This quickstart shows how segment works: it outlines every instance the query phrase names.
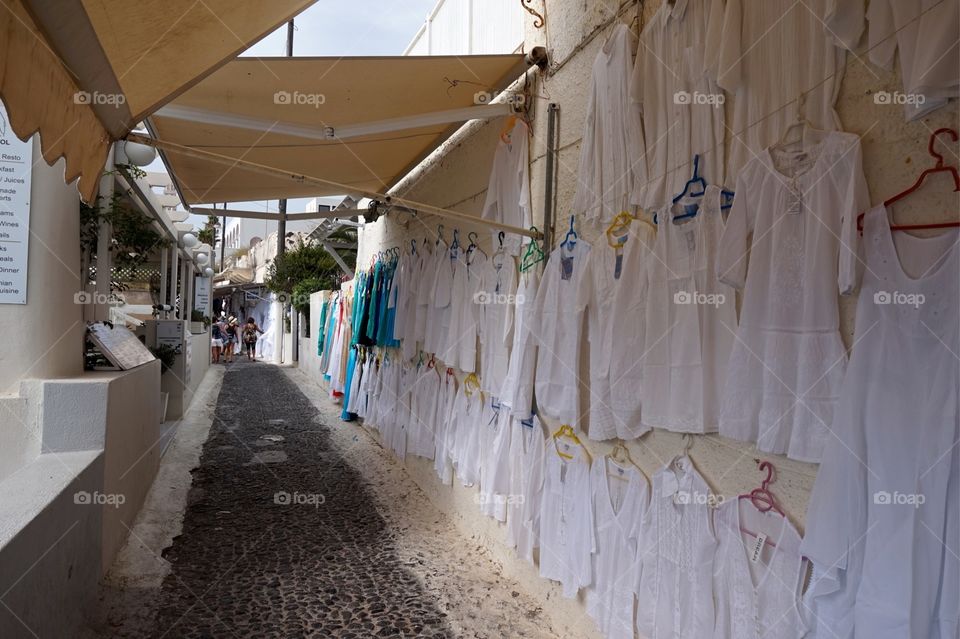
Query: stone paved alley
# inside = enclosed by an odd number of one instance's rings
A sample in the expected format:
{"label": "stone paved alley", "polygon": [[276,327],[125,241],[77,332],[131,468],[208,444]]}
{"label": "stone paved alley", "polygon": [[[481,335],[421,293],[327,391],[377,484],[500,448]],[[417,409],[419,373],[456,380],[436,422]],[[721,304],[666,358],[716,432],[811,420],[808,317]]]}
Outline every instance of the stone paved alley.
{"label": "stone paved alley", "polygon": [[182,530],[160,554],[170,564],[159,592],[124,593],[123,577],[103,591],[103,609],[94,636],[167,637],[555,637],[534,601],[500,574],[497,565],[475,544],[461,536],[446,517],[437,512],[396,461],[357,427],[338,421],[338,408],[324,399],[312,404],[297,385],[309,385],[312,397],[322,392],[300,372],[265,364],[244,362],[226,367],[212,425],[189,490]]}

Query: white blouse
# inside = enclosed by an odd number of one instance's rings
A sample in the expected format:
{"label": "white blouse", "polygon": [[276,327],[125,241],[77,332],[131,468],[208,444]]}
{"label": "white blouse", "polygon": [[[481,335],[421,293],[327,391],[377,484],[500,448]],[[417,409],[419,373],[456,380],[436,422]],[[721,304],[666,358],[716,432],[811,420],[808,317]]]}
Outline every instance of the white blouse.
{"label": "white blouse", "polygon": [[[498,143],[493,162],[485,202],[480,217],[522,228],[529,228],[532,223],[529,182],[528,128],[522,120],[517,119],[505,142],[502,137]],[[505,235],[503,245],[510,255],[516,255],[520,249],[522,236],[511,233]],[[492,229],[493,246],[498,246],[499,229]]]}
{"label": "white blouse", "polygon": [[577,302],[580,288],[587,273],[587,259],[591,250],[585,240],[577,240],[573,248],[568,250],[565,243],[551,254],[538,290],[530,332],[538,344],[535,388],[538,413],[576,428],[580,417],[580,403],[579,372],[583,313]]}
{"label": "white blouse", "polygon": [[577,173],[577,187],[571,213],[575,215],[584,215],[586,219],[606,222],[620,212],[628,209],[631,193],[645,181],[646,174],[639,108],[631,100],[629,90],[633,52],[636,47],[635,37],[625,24],[617,24],[593,63],[591,84]]}
{"label": "white blouse", "polygon": [[590,348],[589,438],[599,440],[614,438],[633,439],[650,429],[641,425],[641,404],[645,331],[645,316],[648,299],[648,268],[653,253],[654,235],[652,225],[642,221],[634,221],[623,238],[624,244],[618,251],[605,243],[592,249],[586,259],[584,280],[578,290],[578,305],[588,311],[588,334]]}
{"label": "white blouse", "polygon": [[481,462],[479,481],[480,490],[477,496],[480,502],[481,513],[500,522],[507,521],[507,503],[510,487],[510,460],[511,428],[512,416],[500,404],[490,401],[491,410],[487,414],[488,418],[480,422],[480,449],[479,454]]}
{"label": "white blouse", "polygon": [[510,347],[513,341],[513,334],[517,285],[517,273],[514,259],[506,254],[494,254],[491,258],[485,260],[475,301],[478,315],[478,331],[481,345],[480,362],[480,378],[482,390],[496,397],[501,395],[504,380],[507,375],[510,361]]}
{"label": "white blouse", "polygon": [[445,343],[446,347],[440,356],[447,365],[467,373],[475,372],[477,360],[477,339],[480,310],[477,300],[481,284],[481,277],[484,271],[487,259],[486,255],[479,250],[459,251],[459,257],[455,260],[447,339]]}
{"label": "white blouse", "polygon": [[648,178],[631,200],[644,208],[657,208],[667,205],[672,197],[681,192],[691,173],[690,163],[696,153],[700,155],[700,174],[711,184],[724,185],[724,128],[725,96],[707,69],[709,61],[717,53],[706,48],[711,29],[718,30],[722,27],[723,0],[678,0],[672,5],[665,1],[642,31],[632,77],[631,94],[642,111]]}
{"label": "white blouse", "polygon": [[533,564],[533,550],[539,546],[540,524],[540,507],[543,489],[543,468],[546,443],[544,428],[539,419],[534,416],[528,421],[522,421],[514,417],[511,424],[509,491],[508,490],[507,539],[508,546],[516,548],[517,556]]}
{"label": "white blouse", "polygon": [[509,408],[514,416],[523,419],[532,416],[535,368],[537,357],[537,342],[530,332],[536,328],[534,310],[541,274],[541,265],[536,265],[524,272],[519,274],[516,301],[512,308],[514,313],[513,339],[508,366],[499,394],[502,404]]}
{"label": "white blouse", "polygon": [[726,375],[719,425],[721,435],[756,443],[760,450],[808,462],[819,462],[845,369],[846,351],[840,336],[837,284],[842,294],[853,289],[853,274],[846,259],[844,268],[838,268],[847,238],[856,233],[856,216],[868,206],[868,194],[862,167],[859,137],[853,134],[834,132],[823,135],[823,139],[798,151],[768,150],[747,164],[738,178],[735,198],[721,241],[716,269],[722,282],[744,290],[739,324]]}
{"label": "white blouse", "polygon": [[[844,72],[845,51],[836,46],[823,21],[831,0],[809,0],[799,3],[794,0],[727,0],[722,27],[711,32],[717,37],[707,45],[719,86],[735,95],[732,128],[732,140],[726,175],[737,176],[749,160],[780,139],[786,129],[797,120],[798,112],[816,128],[832,130],[841,128],[834,108]],[[802,104],[797,102],[802,93]]]}

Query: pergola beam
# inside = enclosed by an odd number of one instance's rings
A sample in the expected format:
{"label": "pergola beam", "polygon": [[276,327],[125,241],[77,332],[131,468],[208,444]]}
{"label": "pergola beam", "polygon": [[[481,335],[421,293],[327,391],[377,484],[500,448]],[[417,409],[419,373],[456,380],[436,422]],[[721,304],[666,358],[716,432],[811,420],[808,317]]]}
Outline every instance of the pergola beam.
{"label": "pergola beam", "polygon": [[[280,216],[276,213],[264,211],[250,211],[227,209],[216,209],[197,207],[190,207],[191,212],[203,215],[214,215],[249,219],[278,220]],[[285,215],[288,221],[297,220],[330,219],[361,214],[367,211],[365,209],[357,210],[358,209],[346,210],[342,209],[337,211],[332,210],[302,213],[289,213]]]}

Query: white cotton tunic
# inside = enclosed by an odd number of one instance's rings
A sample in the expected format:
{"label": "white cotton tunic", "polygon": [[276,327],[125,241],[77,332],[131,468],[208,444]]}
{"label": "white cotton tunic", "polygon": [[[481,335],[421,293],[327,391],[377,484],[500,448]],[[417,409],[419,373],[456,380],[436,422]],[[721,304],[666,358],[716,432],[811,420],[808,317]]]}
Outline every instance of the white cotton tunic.
{"label": "white cotton tunic", "polygon": [[436,448],[434,458],[434,468],[443,485],[452,485],[453,471],[451,453],[448,444],[448,434],[451,428],[456,428],[451,420],[456,402],[457,390],[455,375],[448,372],[443,377],[441,394],[438,400],[436,421],[435,440]]}
{"label": "white cotton tunic", "polygon": [[584,314],[578,303],[579,292],[587,273],[587,259],[591,249],[585,241],[578,239],[571,250],[564,243],[551,254],[538,290],[530,330],[538,346],[535,385],[538,414],[576,427],[580,419],[579,382],[580,353]]}
{"label": "white cotton tunic", "polygon": [[451,250],[442,244],[434,256],[434,265],[431,291],[427,294],[428,304],[428,309],[426,318],[424,350],[430,353],[435,353],[438,357],[447,351],[448,346],[447,340],[451,318],[454,290],[454,274],[456,266],[460,258],[459,250],[455,257],[451,257]]}
{"label": "white cotton tunic", "polygon": [[667,205],[673,196],[681,192],[692,173],[691,162],[696,154],[700,155],[699,171],[709,184],[724,185],[724,127],[725,97],[707,68],[717,52],[706,49],[710,30],[722,28],[723,0],[678,0],[672,5],[665,1],[642,31],[632,76],[631,95],[642,111],[648,177],[633,196],[633,202],[645,208],[659,208]]}
{"label": "white cotton tunic", "polygon": [[956,284],[960,265],[960,234],[955,230],[925,238],[890,231],[886,209],[882,205],[865,214],[861,254],[864,263],[852,353],[832,427],[833,436],[824,453],[808,509],[802,553],[811,559],[822,577],[810,587],[821,636],[842,639],[955,639],[960,631],[960,453],[957,443],[960,433],[960,365],[960,293]]}
{"label": "white cotton tunic", "polygon": [[416,377],[411,392],[411,416],[408,436],[410,453],[424,458],[433,459],[435,452],[435,442],[434,438],[438,411],[438,400],[442,396],[441,377],[435,368],[422,364],[417,367]]}
{"label": "white cotton tunic", "polygon": [[430,296],[432,292],[432,283],[436,276],[436,260],[431,243],[421,244],[419,261],[415,276],[417,280],[415,300],[411,300],[410,309],[415,314],[411,325],[413,332],[412,338],[415,344],[422,347],[425,341],[427,321],[427,316],[430,311]]}
{"label": "white cotton tunic", "polygon": [[834,131],[801,153],[767,151],[749,163],[738,178],[735,198],[722,238],[716,267],[722,282],[744,290],[739,326],[728,365],[720,417],[720,434],[737,439],[755,442],[760,450],[808,462],[818,462],[821,454],[845,368],[846,352],[840,336],[837,285],[844,294],[853,287],[850,269],[837,269],[843,247],[840,239],[855,234],[857,213],[868,208],[868,195],[862,168],[858,136]]}
{"label": "white cotton tunic", "polygon": [[708,486],[687,456],[676,459],[653,475],[649,505],[641,519],[636,537],[638,541],[639,581],[637,592],[637,628],[641,636],[651,639],[700,639],[711,636],[714,626],[714,608],[712,586],[713,562],[716,548]]}
{"label": "white cotton tunic", "polygon": [[481,278],[484,272],[487,260],[486,255],[477,249],[469,252],[463,251],[455,263],[446,349],[442,351],[442,358],[447,365],[467,373],[476,372],[477,356],[478,322],[481,310],[477,302],[481,284]]}
{"label": "white cotton tunic", "polygon": [[[563,597],[572,598],[576,596],[580,588],[588,586],[592,581],[592,553],[595,549],[593,513],[590,486],[590,461],[585,449],[563,438],[558,440],[548,439],[544,462],[544,484],[540,515],[540,544],[539,567],[541,577],[561,582]],[[558,448],[573,459],[566,459],[558,455]]]}
{"label": "white cotton tunic", "polygon": [[623,238],[624,246],[618,251],[604,243],[592,249],[586,257],[584,281],[578,290],[578,305],[587,310],[587,327],[590,349],[589,438],[599,440],[614,438],[632,439],[649,430],[641,424],[641,405],[649,263],[652,256],[655,235],[652,225],[636,220]]}
{"label": "white cotton tunic", "polygon": [[634,639],[634,601],[638,572],[636,536],[641,518],[647,507],[649,496],[649,487],[646,479],[636,467],[621,467],[606,456],[593,461],[591,472],[591,486],[594,514],[596,550],[593,556],[593,581],[586,591],[587,612],[597,623],[598,629],[609,639]]}
{"label": "white cotton tunic", "polygon": [[531,331],[536,328],[534,310],[542,269],[538,263],[520,274],[516,300],[513,307],[514,315],[513,338],[510,354],[507,373],[498,394],[502,404],[510,409],[513,415],[525,420],[532,415],[534,388],[535,369],[537,358],[537,342]]}
{"label": "white cotton tunic", "polygon": [[702,433],[717,432],[721,398],[724,387],[726,369],[737,328],[735,289],[717,280],[716,259],[724,224],[721,209],[721,188],[711,184],[699,202],[699,211],[695,217],[674,223],[669,222],[675,214],[684,212],[684,201],[658,211],[658,231],[649,265],[650,290],[646,311],[646,337],[642,387],[644,425],[679,432]]}
{"label": "white cotton tunic", "polygon": [[[505,139],[501,138],[497,144],[487,190],[486,199],[480,216],[486,219],[522,228],[530,228],[532,221],[529,182],[528,127],[522,120],[516,119],[512,129]],[[520,251],[522,236],[512,233],[506,233],[502,244],[509,255],[516,255]],[[493,246],[499,246],[499,229],[492,229]]]}
{"label": "white cotton tunic", "polygon": [[[714,590],[716,605],[716,619],[713,639],[798,639],[807,633],[801,612],[800,600],[807,567],[800,554],[801,536],[785,517],[773,511],[761,512],[748,500],[732,499],[722,504],[715,514],[714,520],[718,543],[714,565]],[[764,535],[771,543],[760,543],[758,535]]]}
{"label": "white cotton tunic", "polygon": [[516,418],[512,419],[511,428],[507,525],[507,545],[516,549],[517,556],[533,564],[533,550],[539,546],[540,522],[540,509],[543,487],[543,466],[546,449],[546,440],[543,426],[535,415],[527,422]]}
{"label": "white cotton tunic", "polygon": [[491,416],[480,425],[480,456],[481,462],[479,488],[480,513],[504,523],[507,518],[507,502],[510,489],[510,470],[511,414],[498,403],[489,402],[492,409]]}
{"label": "white cotton tunic", "polygon": [[636,38],[624,23],[616,25],[593,63],[590,92],[577,172],[577,186],[571,214],[584,216],[588,220],[598,220],[604,223],[629,207],[631,194],[645,179],[646,171],[639,109],[630,97],[630,78]]}
{"label": "white cotton tunic", "polygon": [[494,256],[484,262],[477,296],[478,330],[481,348],[480,357],[480,378],[482,390],[496,397],[500,396],[507,374],[510,361],[510,348],[513,341],[513,333],[517,284],[517,274],[515,261],[511,256],[501,254]]}
{"label": "white cotton tunic", "polygon": [[[737,177],[749,160],[780,139],[788,127],[797,121],[798,112],[816,128],[828,130],[840,129],[840,124],[834,108],[840,88],[846,59],[845,51],[837,46],[823,23],[831,0],[805,0],[801,3],[791,0],[727,0],[721,28],[711,30],[717,37],[707,43],[709,58],[716,63],[709,70],[716,75],[719,86],[734,95],[734,110],[731,129],[733,135],[726,174]],[[798,96],[803,94],[803,104],[798,106]]]}

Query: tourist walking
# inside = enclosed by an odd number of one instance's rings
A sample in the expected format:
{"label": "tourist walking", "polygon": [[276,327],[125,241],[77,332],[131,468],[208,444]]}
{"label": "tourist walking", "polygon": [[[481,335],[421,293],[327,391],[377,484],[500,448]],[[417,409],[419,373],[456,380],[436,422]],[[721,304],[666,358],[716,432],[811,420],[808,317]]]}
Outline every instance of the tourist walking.
{"label": "tourist walking", "polygon": [[256,359],[256,346],[258,339],[258,334],[263,334],[264,332],[257,324],[253,317],[248,317],[247,321],[243,328],[242,336],[244,345],[248,360],[252,361]]}

